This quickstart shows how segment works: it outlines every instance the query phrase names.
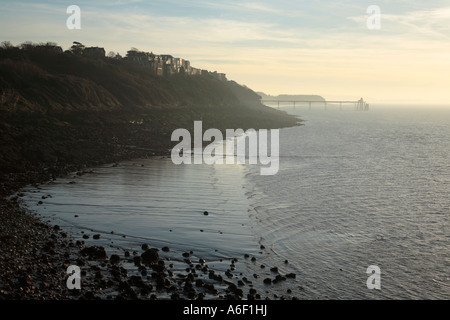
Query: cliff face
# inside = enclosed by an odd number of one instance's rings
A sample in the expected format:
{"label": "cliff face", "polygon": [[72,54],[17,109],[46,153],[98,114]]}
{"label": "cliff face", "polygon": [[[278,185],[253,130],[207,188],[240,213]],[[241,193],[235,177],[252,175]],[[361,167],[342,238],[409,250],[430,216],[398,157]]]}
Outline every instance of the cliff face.
{"label": "cliff face", "polygon": [[110,59],[96,59],[63,53],[23,51],[24,50],[0,50],[0,84],[3,89],[9,89],[19,96],[16,107],[20,111],[59,112],[69,112],[79,110],[86,110],[90,111],[128,109],[136,110],[151,107],[194,105],[236,105],[237,101],[225,84],[218,80],[207,76],[185,76],[178,74],[168,78],[157,76],[147,69],[126,61]]}
{"label": "cliff face", "polygon": [[192,128],[194,120],[203,120],[203,128],[217,128],[223,130],[227,128],[276,128],[297,125],[297,118],[261,105],[260,98],[255,92],[232,81],[222,81],[208,75],[192,76],[177,74],[167,77],[158,76],[139,66],[126,61],[107,58],[97,59],[64,53],[38,52],[12,48],[0,50],[0,176],[12,173],[28,175],[32,171],[46,171],[46,178],[60,173],[68,167],[115,161],[126,158],[165,153],[174,144],[170,140],[170,133],[177,128]]}

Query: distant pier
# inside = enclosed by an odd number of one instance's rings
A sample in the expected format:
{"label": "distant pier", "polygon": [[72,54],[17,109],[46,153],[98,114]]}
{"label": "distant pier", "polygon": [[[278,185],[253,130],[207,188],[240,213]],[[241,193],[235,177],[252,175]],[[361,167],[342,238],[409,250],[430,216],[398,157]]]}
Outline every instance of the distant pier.
{"label": "distant pier", "polygon": [[339,108],[341,111],[344,105],[352,105],[356,111],[369,111],[369,104],[362,98],[356,101],[350,100],[330,100],[320,101],[314,100],[316,101],[294,100],[261,100],[262,104],[268,103],[277,104],[279,110],[280,106],[280,103],[287,104],[285,103],[292,104],[294,109],[300,105],[308,104],[310,111],[313,105],[323,106],[326,111],[329,104],[339,104]]}

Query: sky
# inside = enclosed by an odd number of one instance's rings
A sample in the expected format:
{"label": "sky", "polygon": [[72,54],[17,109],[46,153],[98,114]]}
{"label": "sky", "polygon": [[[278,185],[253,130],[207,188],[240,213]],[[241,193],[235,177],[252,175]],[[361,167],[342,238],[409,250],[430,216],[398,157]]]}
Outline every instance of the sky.
{"label": "sky", "polygon": [[[189,60],[193,67],[226,73],[227,78],[267,94],[318,94],[330,100],[365,98],[368,102],[432,102],[441,103],[450,101],[450,1],[388,1],[380,0],[338,1],[334,0],[260,1],[155,0],[65,1],[0,1],[0,41],[11,41],[15,46],[26,41],[39,42],[53,41],[67,50],[75,40],[87,46],[99,46],[124,56],[131,47],[157,54],[168,54]],[[66,11],[70,5],[80,6],[81,29],[67,29],[66,22],[71,14]],[[374,5],[379,8],[379,19],[367,8]],[[380,22],[375,28],[368,28],[368,22]]]}

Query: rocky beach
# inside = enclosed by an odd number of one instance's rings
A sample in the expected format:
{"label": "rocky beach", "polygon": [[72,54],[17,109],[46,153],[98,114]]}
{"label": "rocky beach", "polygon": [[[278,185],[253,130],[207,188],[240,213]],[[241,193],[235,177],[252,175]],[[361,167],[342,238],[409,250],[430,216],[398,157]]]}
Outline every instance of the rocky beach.
{"label": "rocky beach", "polygon": [[[229,265],[224,272],[209,267],[208,262],[191,251],[182,251],[166,246],[157,248],[148,243],[143,243],[132,250],[111,250],[94,242],[102,237],[91,230],[79,238],[50,221],[43,221],[33,212],[24,208],[21,204],[22,193],[18,191],[12,195],[1,197],[1,227],[0,298],[8,300],[183,300],[222,300],[297,299],[288,290],[284,296],[254,289],[264,284],[267,288],[280,282],[288,282],[296,277],[295,273],[281,274],[276,266],[260,266],[261,270],[270,270],[272,277],[256,273],[248,275],[238,271],[243,260],[258,265],[258,258],[243,252],[242,256],[234,257],[222,262]],[[82,289],[69,289],[67,268],[72,265],[80,266],[82,281]],[[51,195],[42,196],[41,204]],[[281,266],[289,261],[280,261]],[[78,171],[79,176],[84,171]],[[206,210],[203,215],[209,215]]]}
{"label": "rocky beach", "polygon": [[[88,172],[93,165],[118,163],[123,160],[167,156],[173,144],[169,134],[176,128],[192,129],[193,122],[201,118],[205,126],[223,131],[227,128],[276,128],[297,125],[298,118],[262,105],[259,96],[251,90],[232,81],[219,80],[209,75],[197,76],[174,75],[170,77],[158,76],[131,63],[107,58],[97,59],[70,54],[13,47],[0,49],[1,91],[0,116],[0,196],[0,299],[14,300],[119,299],[242,299],[291,298],[288,292],[285,298],[253,289],[253,282],[275,283],[288,280],[296,275],[283,275],[273,268],[273,278],[261,277],[257,274],[248,276],[235,272],[240,260],[253,258],[245,255],[230,258],[229,267],[222,272],[212,270],[203,258],[190,251],[180,253],[169,247],[152,247],[150,243],[143,243],[131,250],[109,253],[103,246],[85,242],[86,236],[95,241],[97,235],[88,235],[78,238],[50,220],[43,220],[34,212],[23,206],[21,189],[27,186],[36,187],[57,180],[70,174],[80,176]],[[72,265],[80,266],[83,279],[82,290],[67,288],[67,268]],[[41,195],[40,204],[52,195]]]}

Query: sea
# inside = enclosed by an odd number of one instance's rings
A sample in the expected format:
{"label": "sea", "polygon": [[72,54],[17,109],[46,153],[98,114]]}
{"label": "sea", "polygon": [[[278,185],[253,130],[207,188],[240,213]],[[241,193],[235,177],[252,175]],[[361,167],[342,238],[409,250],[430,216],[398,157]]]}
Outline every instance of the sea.
{"label": "sea", "polygon": [[[24,188],[24,205],[44,220],[68,230],[71,237],[107,247],[110,253],[141,252],[140,246],[145,243],[157,248],[170,247],[171,260],[180,271],[184,269],[182,252],[191,252],[191,259],[205,259],[210,268],[220,271],[231,270],[237,277],[246,277],[251,285],[266,297],[294,297],[305,300],[354,300],[391,299],[398,300],[423,299],[442,300],[450,297],[450,107],[434,106],[396,106],[379,104],[370,106],[370,111],[357,111],[352,107],[320,107],[284,106],[281,110],[299,116],[300,125],[279,130],[279,171],[274,175],[261,175],[259,164],[174,164],[170,157],[151,157],[95,167],[34,187]],[[296,275],[278,283],[263,283],[263,278],[274,278],[276,273]],[[91,237],[95,234],[101,235],[97,241]],[[371,273],[375,266],[380,273]]]}

